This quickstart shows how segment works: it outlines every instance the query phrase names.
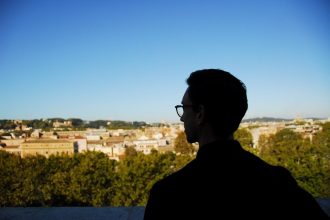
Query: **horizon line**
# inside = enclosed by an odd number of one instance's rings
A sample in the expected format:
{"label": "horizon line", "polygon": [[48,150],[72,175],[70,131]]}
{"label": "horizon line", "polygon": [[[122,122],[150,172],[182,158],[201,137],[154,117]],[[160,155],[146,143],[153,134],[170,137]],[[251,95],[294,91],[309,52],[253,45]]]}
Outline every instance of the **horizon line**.
{"label": "horizon line", "polygon": [[[85,122],[86,121],[115,121],[132,122],[136,122],[155,123],[169,123],[167,122],[174,123],[183,123],[178,120],[178,122],[174,122],[173,120],[164,120],[164,119],[157,121],[149,122],[142,120],[135,120],[115,119],[107,119],[103,118],[95,119],[86,119],[78,117],[66,117],[68,118],[60,117],[42,117],[40,118],[0,118],[0,120],[20,120],[24,121],[29,120],[53,120],[57,119],[66,120],[79,119]],[[330,117],[318,117],[314,116],[306,117],[298,117],[300,116],[294,117],[283,117],[263,116],[259,116],[255,117],[243,118],[241,121],[262,119],[284,120],[288,120],[307,119],[320,120],[329,119]]]}

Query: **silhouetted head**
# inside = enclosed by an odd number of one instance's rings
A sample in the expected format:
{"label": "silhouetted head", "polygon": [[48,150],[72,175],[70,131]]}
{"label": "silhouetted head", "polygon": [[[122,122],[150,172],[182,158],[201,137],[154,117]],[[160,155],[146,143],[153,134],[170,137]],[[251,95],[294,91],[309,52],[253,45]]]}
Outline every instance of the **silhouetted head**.
{"label": "silhouetted head", "polygon": [[217,69],[205,69],[203,70],[199,70],[192,73],[187,80],[188,87],[183,100],[183,105],[191,105],[191,108],[185,108],[184,114],[181,120],[185,122],[185,129],[191,129],[191,131],[186,131],[188,142],[190,133],[190,143],[198,140],[193,140],[197,131],[196,125],[190,126],[194,122],[189,122],[190,118],[189,114],[195,113],[202,109],[205,113],[204,122],[209,124],[213,129],[215,133],[221,136],[226,137],[234,133],[237,129],[241,121],[247,110],[248,106],[245,85],[238,79],[229,73],[225,71]]}

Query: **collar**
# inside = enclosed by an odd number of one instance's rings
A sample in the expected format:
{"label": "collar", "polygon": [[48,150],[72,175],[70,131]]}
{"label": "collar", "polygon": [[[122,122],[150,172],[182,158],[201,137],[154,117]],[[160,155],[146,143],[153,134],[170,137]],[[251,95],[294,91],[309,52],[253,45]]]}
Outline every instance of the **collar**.
{"label": "collar", "polygon": [[213,142],[200,147],[197,153],[196,159],[198,160],[202,160],[208,158],[212,158],[219,157],[224,158],[229,157],[236,154],[242,150],[242,148],[239,142],[235,140],[219,140],[214,142]]}

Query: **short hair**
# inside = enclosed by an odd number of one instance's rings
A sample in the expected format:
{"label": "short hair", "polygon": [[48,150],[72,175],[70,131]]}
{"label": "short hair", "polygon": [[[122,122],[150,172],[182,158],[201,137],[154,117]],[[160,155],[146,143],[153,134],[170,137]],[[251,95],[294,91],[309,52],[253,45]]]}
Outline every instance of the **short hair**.
{"label": "short hair", "polygon": [[216,132],[219,132],[224,135],[229,135],[233,133],[238,129],[239,125],[247,110],[248,104],[245,84],[228,72],[218,69],[203,69],[191,73],[187,80],[189,97],[194,107],[195,112],[198,106],[203,105],[206,112],[206,118]]}

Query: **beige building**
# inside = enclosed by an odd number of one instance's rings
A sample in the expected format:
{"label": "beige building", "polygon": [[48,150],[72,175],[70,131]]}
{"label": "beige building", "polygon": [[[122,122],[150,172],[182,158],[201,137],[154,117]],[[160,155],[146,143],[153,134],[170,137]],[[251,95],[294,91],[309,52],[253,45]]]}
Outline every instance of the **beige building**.
{"label": "beige building", "polygon": [[21,157],[24,157],[28,155],[37,155],[37,154],[46,156],[47,158],[49,155],[56,154],[61,154],[63,153],[68,154],[72,154],[75,152],[74,147],[74,142],[66,140],[42,140],[38,139],[40,140],[29,140],[21,144]]}
{"label": "beige building", "polygon": [[4,147],[0,145],[0,150],[6,151],[6,152],[18,155],[19,157],[21,154],[21,148],[18,146],[10,146]]}
{"label": "beige building", "polygon": [[4,140],[0,140],[0,143],[4,143],[6,147],[10,147],[13,146],[18,147],[21,143],[25,142],[25,139],[6,139]]}
{"label": "beige building", "polygon": [[66,121],[62,122],[57,121],[53,122],[53,126],[54,128],[67,127],[71,127],[72,125],[72,121]]}

